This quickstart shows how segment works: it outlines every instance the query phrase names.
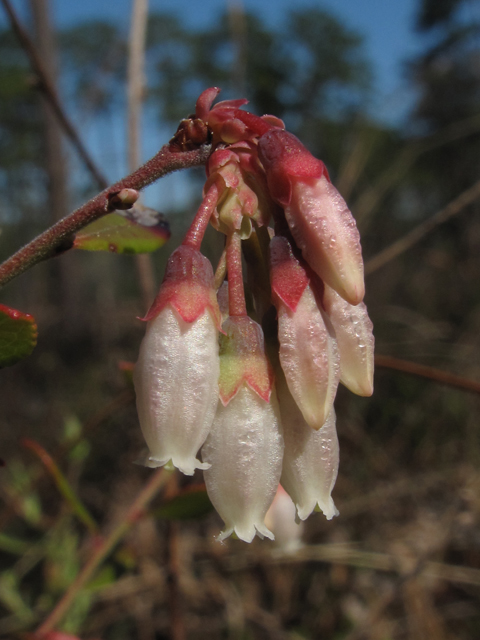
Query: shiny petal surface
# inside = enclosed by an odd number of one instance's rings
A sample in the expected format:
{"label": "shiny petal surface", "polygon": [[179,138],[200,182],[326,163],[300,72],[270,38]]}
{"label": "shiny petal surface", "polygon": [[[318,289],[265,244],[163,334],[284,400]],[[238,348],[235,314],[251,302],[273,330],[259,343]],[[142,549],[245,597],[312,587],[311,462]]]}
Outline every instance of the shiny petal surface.
{"label": "shiny petal surface", "polygon": [[374,354],[374,346],[373,325],[368,315],[367,309],[364,303],[354,306],[348,303],[329,287],[325,287],[324,300],[325,307],[335,330],[340,354],[340,368],[341,372],[340,381],[355,394],[362,396],[371,396],[373,392]]}
{"label": "shiny petal surface", "polygon": [[335,424],[335,412],[332,408],[324,425],[317,431],[312,430],[305,421],[280,373],[277,382],[281,415],[284,432],[285,447],[281,483],[292,499],[296,507],[298,517],[304,521],[318,505],[328,520],[339,514],[330,495],[337,477],[339,459],[339,448]]}
{"label": "shiny petal surface", "polygon": [[273,535],[267,528],[264,522],[265,515],[275,495],[281,472],[283,449],[283,444],[277,400],[273,391],[269,404],[244,384],[226,407],[220,402],[211,431],[202,449],[202,458],[210,467],[204,474],[208,494],[215,508],[225,522],[225,529],[218,539],[223,540],[234,532],[238,538],[250,543],[256,535],[273,539]]}
{"label": "shiny petal surface", "polygon": [[141,428],[150,451],[147,466],[162,466],[170,461],[185,474],[192,475],[196,468],[207,468],[195,457],[207,436],[213,421],[218,400],[219,357],[218,352],[218,332],[209,312],[205,311],[198,319],[191,323],[184,322],[168,304],[148,325],[134,373],[134,381],[137,398],[137,407]]}
{"label": "shiny petal surface", "polygon": [[327,316],[318,306],[311,287],[307,285],[294,313],[281,302],[278,306],[278,335],[280,343],[280,360],[289,388],[307,423],[314,429],[319,429],[324,423],[332,407],[340,376],[339,353],[334,333]]}
{"label": "shiny petal surface", "polygon": [[332,184],[327,179],[325,175],[318,179],[306,180],[297,180],[292,183],[292,194],[290,203],[285,209],[286,218],[293,236],[305,259],[322,280],[334,289],[349,303],[355,305],[362,301],[364,294],[364,275],[359,233],[355,221],[344,200]]}

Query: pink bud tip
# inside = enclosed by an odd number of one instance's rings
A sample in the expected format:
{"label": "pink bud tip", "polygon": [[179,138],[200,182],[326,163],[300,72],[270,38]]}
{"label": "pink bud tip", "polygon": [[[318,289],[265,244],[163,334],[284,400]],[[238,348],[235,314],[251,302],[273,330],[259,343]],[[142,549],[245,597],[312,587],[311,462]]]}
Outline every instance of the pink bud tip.
{"label": "pink bud tip", "polygon": [[322,161],[314,157],[294,135],[281,129],[272,129],[261,136],[258,145],[259,156],[266,171],[269,189],[273,198],[282,206],[286,206],[290,203],[292,187],[292,178],[319,178],[325,175],[329,179],[327,169]]}
{"label": "pink bud tip", "polygon": [[294,313],[305,289],[309,283],[309,279],[305,270],[298,259],[294,255],[289,241],[285,237],[277,236],[271,239],[270,248],[271,284],[273,293]]}

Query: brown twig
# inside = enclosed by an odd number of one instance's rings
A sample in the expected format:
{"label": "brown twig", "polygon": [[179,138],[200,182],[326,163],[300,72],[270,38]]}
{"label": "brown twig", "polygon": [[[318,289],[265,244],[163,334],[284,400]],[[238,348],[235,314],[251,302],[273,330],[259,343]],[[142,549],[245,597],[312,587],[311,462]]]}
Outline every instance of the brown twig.
{"label": "brown twig", "polygon": [[67,612],[78,594],[85,586],[92,577],[101,564],[109,555],[115,547],[137,521],[151,501],[167,482],[170,474],[160,467],[151,477],[149,481],[137,496],[123,519],[111,533],[101,543],[47,618],[37,630],[36,634],[39,638],[55,628]]}
{"label": "brown twig", "polygon": [[392,357],[377,354],[375,357],[375,366],[394,370],[424,378],[427,378],[436,382],[452,387],[479,394],[480,394],[480,383],[470,379],[461,377],[442,370],[408,361],[403,360]]}
{"label": "brown twig", "polygon": [[0,287],[43,260],[54,256],[71,247],[73,240],[73,234],[88,224],[101,217],[110,211],[111,201],[118,192],[126,188],[140,190],[163,176],[174,171],[201,165],[206,163],[211,150],[210,145],[204,145],[191,151],[181,151],[177,149],[172,149],[168,143],[150,160],[131,174],[103,191],[78,209],[64,218],[41,234],[0,265]]}
{"label": "brown twig", "polygon": [[[145,84],[144,71],[146,31],[148,12],[148,0],[132,0],[131,24],[129,38],[127,76],[127,109],[128,113],[127,126],[128,150],[128,166],[130,171],[134,170],[140,165],[141,151],[141,127],[142,105],[144,96]],[[156,286],[151,257],[149,254],[140,254],[135,256],[135,265],[144,308],[149,309],[155,295]]]}
{"label": "brown twig", "polygon": [[[460,584],[480,586],[480,570],[467,566],[449,564],[427,560],[419,565],[417,559],[410,557],[396,556],[392,554],[372,552],[359,549],[350,544],[331,544],[308,545],[292,553],[277,550],[265,556],[264,563],[269,564],[288,564],[304,562],[322,562],[332,564],[340,564],[359,568],[372,569],[376,571],[396,573],[403,575],[416,574],[417,572],[426,577]],[[232,572],[243,571],[255,565],[257,561],[253,556],[239,555],[231,555],[225,563],[226,569]]]}
{"label": "brown twig", "polygon": [[181,599],[179,579],[179,565],[180,561],[179,538],[178,523],[173,521],[167,522],[168,560],[168,579],[169,601],[169,615],[171,636],[171,640],[185,640],[185,628],[183,622],[181,607]]}
{"label": "brown twig", "polygon": [[420,224],[404,236],[366,262],[365,267],[365,274],[369,275],[417,243],[431,231],[435,228],[463,210],[467,206],[480,197],[480,180],[463,192],[443,208],[424,222]]}
{"label": "brown twig", "polygon": [[76,130],[62,106],[54,85],[44,64],[27,32],[21,24],[9,0],[1,0],[7,14],[10,20],[11,26],[27,55],[30,61],[32,67],[39,80],[39,86],[52,108],[65,133],[79,154],[88,170],[101,189],[107,188],[108,183],[94,163],[82,142]]}
{"label": "brown twig", "polygon": [[478,132],[480,125],[480,115],[476,115],[454,123],[442,130],[424,138],[409,143],[403,148],[390,166],[382,173],[378,177],[372,186],[362,193],[352,207],[356,217],[361,226],[365,225],[368,219],[385,196],[390,191],[399,183],[421,155],[440,147]]}

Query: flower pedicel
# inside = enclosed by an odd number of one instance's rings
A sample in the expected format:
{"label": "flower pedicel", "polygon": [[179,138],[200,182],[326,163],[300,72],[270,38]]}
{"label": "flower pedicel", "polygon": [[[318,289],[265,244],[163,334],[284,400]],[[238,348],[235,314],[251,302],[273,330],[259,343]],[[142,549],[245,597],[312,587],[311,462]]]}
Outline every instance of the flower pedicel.
{"label": "flower pedicel", "polygon": [[[171,465],[190,475],[203,468],[208,495],[226,525],[220,540],[232,534],[249,543],[256,535],[274,537],[265,524],[265,515],[274,498],[279,481],[294,501],[298,518],[304,519],[318,506],[329,520],[338,513],[330,496],[338,470],[338,450],[333,403],[339,381],[361,396],[373,393],[373,328],[362,300],[364,295],[363,266],[358,230],[346,204],[331,183],[326,169],[275,116],[259,117],[241,109],[246,100],[223,101],[211,106],[220,90],[214,87],[203,92],[197,102],[195,115],[187,124],[186,131],[207,130],[213,142],[202,203],[181,246],[172,254],[157,298],[146,316],[147,328],[134,374],[139,420],[149,451],[144,463],[148,466]],[[225,250],[215,275],[208,260],[199,251],[208,223],[225,235]],[[248,263],[250,288],[246,299],[242,268],[242,252]],[[276,371],[276,380],[265,350],[266,342]],[[278,320],[270,322],[272,303]]]}

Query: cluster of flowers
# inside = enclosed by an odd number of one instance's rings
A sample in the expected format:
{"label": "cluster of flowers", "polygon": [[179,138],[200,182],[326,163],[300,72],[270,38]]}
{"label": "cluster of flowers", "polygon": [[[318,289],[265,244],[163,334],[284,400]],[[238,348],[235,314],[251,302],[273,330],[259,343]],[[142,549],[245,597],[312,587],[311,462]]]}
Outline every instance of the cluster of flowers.
{"label": "cluster of flowers", "polygon": [[[149,322],[134,374],[139,419],[149,450],[144,464],[154,467],[170,464],[191,476],[195,469],[203,469],[209,498],[226,524],[220,540],[233,533],[248,543],[256,536],[274,538],[263,521],[280,483],[291,496],[302,521],[318,506],[329,520],[338,513],[331,497],[338,469],[338,445],[333,404],[339,381],[356,394],[367,396],[373,392],[373,328],[362,300],[364,295],[363,264],[357,226],[342,197],[331,183],[326,169],[275,116],[260,117],[241,109],[246,100],[221,102],[211,107],[219,89],[207,89],[198,100],[192,126],[208,126],[214,149],[208,161],[204,199],[181,246],[171,255],[160,291],[145,319]],[[202,239],[209,222],[226,236],[225,250],[215,275],[210,262],[199,252]],[[242,270],[242,249],[248,272],[248,314]],[[275,231],[268,226],[273,219]]]}

